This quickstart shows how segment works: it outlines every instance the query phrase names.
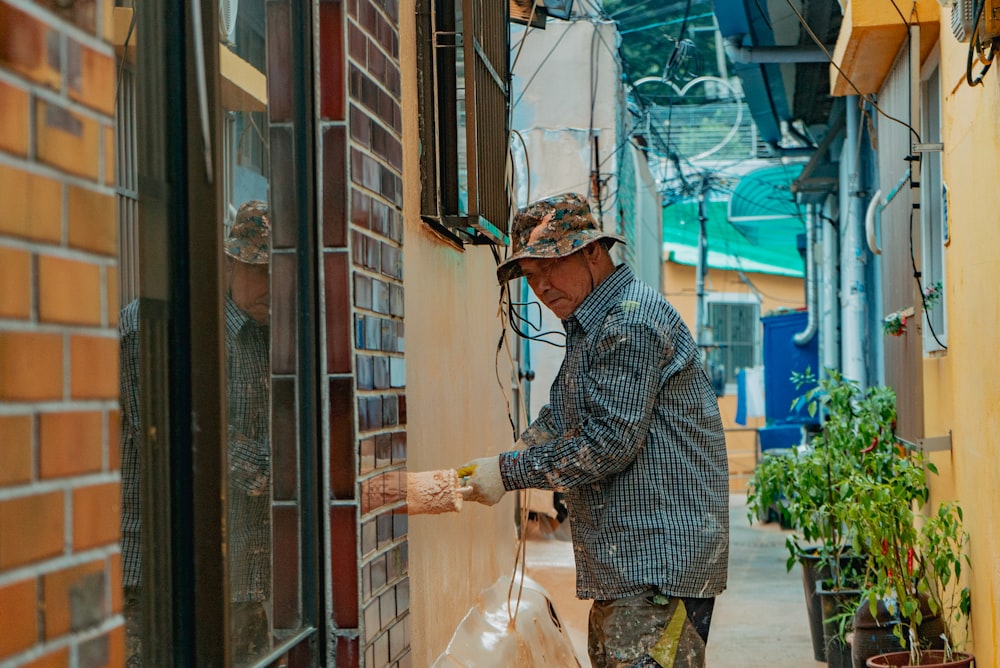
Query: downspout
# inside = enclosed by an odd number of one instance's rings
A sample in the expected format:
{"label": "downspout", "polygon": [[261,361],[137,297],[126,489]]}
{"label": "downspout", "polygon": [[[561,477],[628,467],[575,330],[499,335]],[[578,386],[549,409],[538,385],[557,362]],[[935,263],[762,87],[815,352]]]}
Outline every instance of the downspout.
{"label": "downspout", "polygon": [[823,262],[821,307],[822,315],[822,325],[820,333],[820,346],[823,369],[840,369],[840,346],[838,338],[840,308],[838,302],[839,232],[832,220],[821,219],[822,229],[821,240]]}
{"label": "downspout", "polygon": [[818,331],[818,319],[817,270],[815,259],[815,250],[816,238],[815,230],[817,217],[815,204],[808,204],[807,208],[806,223],[806,256],[805,260],[806,288],[807,323],[804,330],[795,334],[792,339],[797,346],[804,346],[810,343]]}
{"label": "downspout", "polygon": [[867,368],[864,348],[867,310],[866,301],[868,296],[865,275],[866,239],[864,230],[866,186],[863,176],[863,164],[857,151],[861,133],[860,112],[857,96],[849,96],[846,101],[846,133],[843,150],[847,185],[846,192],[845,218],[842,224],[843,241],[841,247],[841,337],[843,372],[844,377],[855,381],[862,387],[867,387]]}

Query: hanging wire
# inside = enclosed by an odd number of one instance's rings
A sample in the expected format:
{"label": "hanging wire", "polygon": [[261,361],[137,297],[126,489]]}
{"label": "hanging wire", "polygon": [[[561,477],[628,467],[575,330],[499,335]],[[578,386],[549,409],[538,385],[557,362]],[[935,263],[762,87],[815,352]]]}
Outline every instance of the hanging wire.
{"label": "hanging wire", "polygon": [[[860,98],[870,105],[881,115],[887,119],[907,128],[915,138],[917,143],[921,142],[919,133],[908,123],[884,111],[874,100],[871,96],[863,93],[835,60],[825,44],[815,33],[799,10],[791,0],[785,0],[789,7],[796,16],[803,28],[818,47],[822,50],[830,64],[834,67]],[[908,26],[904,18],[904,24]]]}
{"label": "hanging wire", "polygon": [[[966,71],[966,81],[970,87],[981,85],[984,77],[990,68],[996,52],[996,39],[990,39],[988,53],[984,54],[979,35],[979,31],[982,14],[985,10],[985,2],[981,3],[977,0],[973,0],[973,10],[974,20],[969,41]],[[972,73],[974,56],[978,53],[980,62],[984,64],[974,79]]]}
{"label": "hanging wire", "polygon": [[922,280],[922,273],[918,270],[915,257],[914,240],[914,208],[911,206],[909,216],[909,242],[911,265],[913,272],[913,277],[916,282],[921,299],[922,307],[926,322],[934,340],[943,350],[947,350],[947,347],[939,338],[933,326],[932,320],[927,314],[927,296],[924,291]]}

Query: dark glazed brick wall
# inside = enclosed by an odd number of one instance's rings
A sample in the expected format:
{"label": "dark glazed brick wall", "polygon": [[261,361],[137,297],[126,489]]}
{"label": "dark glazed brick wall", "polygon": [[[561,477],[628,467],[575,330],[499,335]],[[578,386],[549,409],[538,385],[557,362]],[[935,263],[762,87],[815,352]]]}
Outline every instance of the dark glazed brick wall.
{"label": "dark glazed brick wall", "polygon": [[[326,356],[330,390],[331,522],[336,515],[340,548],[332,553],[332,560],[351,559],[358,608],[337,610],[344,601],[335,590],[334,631],[338,666],[410,666],[408,553],[405,505],[406,444],[404,290],[402,194],[401,78],[399,61],[398,0],[320,0],[319,57],[321,172],[326,319]],[[348,512],[356,514],[354,555],[345,551]],[[334,589],[346,583],[348,568],[342,560],[333,578]],[[352,630],[341,624],[353,614],[357,621]]]}
{"label": "dark glazed brick wall", "polygon": [[344,63],[343,24],[343,3],[338,0],[320,0],[319,5],[319,26],[321,37],[319,56],[319,74],[321,78],[320,113],[323,120],[342,120],[344,116],[344,87],[343,83]]}

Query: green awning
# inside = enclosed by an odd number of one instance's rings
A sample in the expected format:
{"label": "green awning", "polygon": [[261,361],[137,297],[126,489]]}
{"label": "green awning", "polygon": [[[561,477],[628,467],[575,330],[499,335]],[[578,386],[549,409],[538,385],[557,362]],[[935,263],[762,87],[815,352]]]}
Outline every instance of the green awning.
{"label": "green awning", "polygon": [[[803,261],[798,249],[797,237],[805,231],[805,208],[797,204],[789,186],[801,171],[802,165],[780,165],[756,170],[742,177],[731,193],[712,192],[706,204],[708,253],[708,267],[718,269],[726,269],[800,277],[804,275]],[[664,248],[668,260],[687,265],[696,265],[699,228],[698,203],[694,198],[667,205],[663,210]]]}

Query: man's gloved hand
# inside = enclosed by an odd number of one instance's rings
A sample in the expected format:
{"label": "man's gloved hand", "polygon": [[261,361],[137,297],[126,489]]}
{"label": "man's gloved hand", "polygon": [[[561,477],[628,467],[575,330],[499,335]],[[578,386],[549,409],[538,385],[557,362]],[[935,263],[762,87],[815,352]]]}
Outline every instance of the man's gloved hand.
{"label": "man's gloved hand", "polygon": [[506,491],[500,473],[498,456],[474,459],[458,469],[459,474],[463,488],[462,492],[465,499],[481,503],[492,507],[502,498]]}

